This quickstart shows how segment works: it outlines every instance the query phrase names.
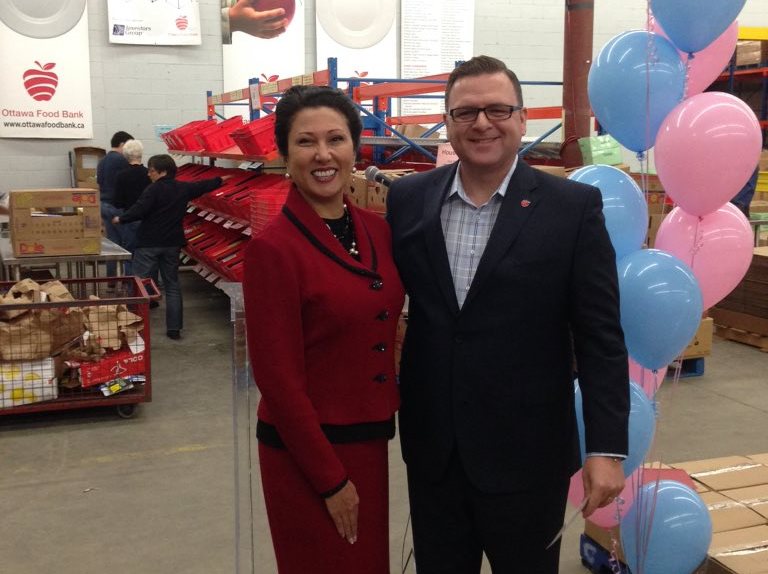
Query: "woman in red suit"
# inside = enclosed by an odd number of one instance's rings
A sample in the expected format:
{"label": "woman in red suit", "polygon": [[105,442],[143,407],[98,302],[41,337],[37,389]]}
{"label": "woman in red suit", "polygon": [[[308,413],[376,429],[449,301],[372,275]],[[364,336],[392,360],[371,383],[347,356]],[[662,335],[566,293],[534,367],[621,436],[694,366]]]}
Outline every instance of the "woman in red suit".
{"label": "woman in red suit", "polygon": [[400,403],[394,370],[393,341],[405,294],[392,259],[390,232],[383,218],[353,206],[345,198],[362,128],[358,111],[343,93],[327,87],[300,86],[289,89],[276,106],[276,143],[285,160],[293,184],[281,213],[248,246],[245,263],[244,290],[249,352],[256,384],[263,395],[258,408],[257,433],[262,484],[279,574],[389,574],[388,493],[387,441],[395,435],[394,414]]}

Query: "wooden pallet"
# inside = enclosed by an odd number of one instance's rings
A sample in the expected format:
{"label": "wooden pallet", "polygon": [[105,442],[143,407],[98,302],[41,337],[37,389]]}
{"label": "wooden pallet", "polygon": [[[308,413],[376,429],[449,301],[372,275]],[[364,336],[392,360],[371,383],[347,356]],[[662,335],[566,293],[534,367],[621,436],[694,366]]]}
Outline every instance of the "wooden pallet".
{"label": "wooden pallet", "polygon": [[715,324],[715,334],[725,339],[738,342],[756,347],[763,352],[768,352],[768,336],[756,333],[753,333],[739,329]]}

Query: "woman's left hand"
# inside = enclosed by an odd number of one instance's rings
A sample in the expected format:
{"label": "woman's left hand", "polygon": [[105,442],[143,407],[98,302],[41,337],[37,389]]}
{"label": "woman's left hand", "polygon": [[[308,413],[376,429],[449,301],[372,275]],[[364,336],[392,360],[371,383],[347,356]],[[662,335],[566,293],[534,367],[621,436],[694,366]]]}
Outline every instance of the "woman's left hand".
{"label": "woman's left hand", "polygon": [[339,535],[347,540],[351,544],[355,544],[357,537],[359,498],[355,486],[350,480],[346,485],[337,493],[325,499],[327,509],[335,524]]}

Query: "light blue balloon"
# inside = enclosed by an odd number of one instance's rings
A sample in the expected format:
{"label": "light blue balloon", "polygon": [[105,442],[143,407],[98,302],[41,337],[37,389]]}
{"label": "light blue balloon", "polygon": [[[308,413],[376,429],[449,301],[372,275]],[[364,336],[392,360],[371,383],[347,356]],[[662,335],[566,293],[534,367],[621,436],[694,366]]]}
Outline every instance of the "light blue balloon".
{"label": "light blue balloon", "polygon": [[616,36],[603,47],[592,64],[588,78],[588,92],[591,106],[601,125],[625,147],[636,152],[645,151],[654,145],[657,132],[662,122],[672,109],[683,100],[685,83],[685,67],[672,43],[662,36],[642,30],[632,30]]}
{"label": "light blue balloon", "polygon": [[744,7],[746,0],[651,0],[651,7],[654,16],[661,26],[668,37],[681,51],[690,53],[697,52],[705,48],[715,40],[728,28]]}
{"label": "light blue balloon", "polygon": [[712,524],[707,507],[697,493],[684,484],[671,480],[661,480],[648,483],[642,486],[632,506],[620,522],[620,530],[622,545],[627,564],[632,572],[642,572],[646,574],[690,574],[705,560],[712,536]]}
{"label": "light blue balloon", "polygon": [[703,306],[700,287],[690,268],[676,257],[660,250],[646,249],[631,253],[618,262],[621,322],[629,355],[640,365],[648,369],[658,369],[668,365],[685,349],[697,331],[700,322]]}
{"label": "light blue balloon", "polygon": [[[656,417],[655,409],[652,402],[641,388],[635,382],[630,382],[630,406],[628,442],[628,455],[622,463],[623,470],[625,477],[629,476],[632,472],[642,464],[651,445],[655,431]],[[581,391],[577,381],[575,387],[575,406],[581,453],[582,462],[586,460],[585,431],[583,412],[583,401]]]}
{"label": "light blue balloon", "polygon": [[648,220],[648,212],[647,203],[640,188],[628,174],[621,170],[609,165],[589,165],[576,170],[568,178],[600,188],[603,202],[603,211],[608,232],[618,260],[627,255],[641,248],[647,234]]}

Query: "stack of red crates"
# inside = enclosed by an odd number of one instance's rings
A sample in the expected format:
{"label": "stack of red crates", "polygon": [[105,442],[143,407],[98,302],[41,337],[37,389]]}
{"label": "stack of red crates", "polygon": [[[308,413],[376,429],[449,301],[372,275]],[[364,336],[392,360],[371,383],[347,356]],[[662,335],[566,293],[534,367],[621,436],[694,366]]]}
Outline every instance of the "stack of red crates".
{"label": "stack of red crates", "polygon": [[[194,135],[195,138],[205,151],[212,152],[221,152],[230,148],[237,147],[230,134],[243,126],[243,120],[241,116],[236,116],[225,120],[199,129]],[[235,149],[232,153],[240,153],[240,149]]]}
{"label": "stack of red crates", "polygon": [[189,151],[200,151],[204,148],[196,138],[195,135],[198,131],[216,124],[216,120],[195,120],[163,134],[162,138],[170,150]]}
{"label": "stack of red crates", "polygon": [[247,123],[230,134],[231,137],[245,155],[258,156],[269,156],[275,154],[277,148],[274,137],[274,126],[275,122],[274,113],[261,118]]}
{"label": "stack of red crates", "polygon": [[260,176],[257,181],[258,187],[254,188],[250,203],[251,207],[251,225],[252,235],[255,235],[263,230],[275,215],[279,213],[286,199],[290,186],[290,182],[284,177],[279,175],[269,174]]}

